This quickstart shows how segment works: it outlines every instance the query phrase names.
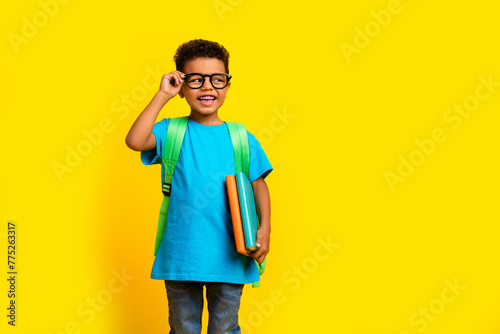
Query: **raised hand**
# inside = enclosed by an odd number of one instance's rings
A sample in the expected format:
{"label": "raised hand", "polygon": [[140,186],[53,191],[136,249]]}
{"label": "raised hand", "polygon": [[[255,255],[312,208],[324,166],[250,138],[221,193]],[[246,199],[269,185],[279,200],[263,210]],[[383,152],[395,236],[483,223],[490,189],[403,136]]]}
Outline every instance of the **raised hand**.
{"label": "raised hand", "polygon": [[170,99],[179,93],[180,90],[184,81],[185,74],[179,71],[173,71],[169,73],[164,75],[163,76],[160,85],[159,92],[163,93]]}

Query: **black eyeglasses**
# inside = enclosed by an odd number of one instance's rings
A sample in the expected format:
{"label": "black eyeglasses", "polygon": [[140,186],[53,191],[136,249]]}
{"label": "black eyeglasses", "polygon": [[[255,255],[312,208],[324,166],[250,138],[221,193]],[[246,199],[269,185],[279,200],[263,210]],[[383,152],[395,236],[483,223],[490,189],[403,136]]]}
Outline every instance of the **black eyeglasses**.
{"label": "black eyeglasses", "polygon": [[215,89],[222,89],[226,87],[232,77],[231,75],[224,73],[214,73],[210,75],[206,74],[195,73],[185,74],[185,82],[188,87],[192,89],[198,89],[203,86],[205,81],[205,77],[208,77],[210,82]]}

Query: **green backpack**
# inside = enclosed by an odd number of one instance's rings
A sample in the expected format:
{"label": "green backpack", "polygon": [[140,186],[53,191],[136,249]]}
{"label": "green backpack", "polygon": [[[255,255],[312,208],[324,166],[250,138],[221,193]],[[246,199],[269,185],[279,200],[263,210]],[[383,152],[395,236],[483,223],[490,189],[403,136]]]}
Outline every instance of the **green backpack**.
{"label": "green backpack", "polygon": [[[188,122],[189,116],[183,117],[171,118],[168,127],[162,155],[162,164],[164,168],[164,181],[162,186],[162,190],[164,197],[161,205],[156,238],[154,253],[155,257],[161,243],[167,222],[167,217],[170,199],[172,178],[177,163],[179,158],[181,148]],[[230,122],[224,122],[228,129],[233,146],[235,165],[235,173],[242,172],[249,178],[249,167],[250,153],[247,132],[243,124]],[[261,265],[256,261],[260,275],[264,274],[266,259]],[[260,287],[260,281],[252,283],[253,287]]]}

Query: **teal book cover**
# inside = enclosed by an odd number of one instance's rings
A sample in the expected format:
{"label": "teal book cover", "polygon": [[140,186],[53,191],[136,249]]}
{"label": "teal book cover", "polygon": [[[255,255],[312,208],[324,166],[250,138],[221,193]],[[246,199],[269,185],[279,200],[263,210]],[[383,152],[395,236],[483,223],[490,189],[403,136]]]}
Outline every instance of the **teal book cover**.
{"label": "teal book cover", "polygon": [[256,242],[256,235],[258,227],[258,220],[252,186],[245,174],[240,172],[235,174],[237,183],[238,195],[240,206],[241,216],[246,249],[252,252],[257,251]]}

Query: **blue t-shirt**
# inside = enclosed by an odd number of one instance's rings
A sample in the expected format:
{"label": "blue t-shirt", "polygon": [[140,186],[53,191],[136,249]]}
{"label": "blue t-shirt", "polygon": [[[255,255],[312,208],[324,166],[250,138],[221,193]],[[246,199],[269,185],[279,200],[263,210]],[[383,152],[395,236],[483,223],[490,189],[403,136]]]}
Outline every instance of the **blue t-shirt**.
{"label": "blue t-shirt", "polygon": [[[206,126],[189,119],[178,162],[172,179],[171,196],[165,232],[153,264],[151,278],[163,280],[218,282],[245,284],[260,280],[258,270],[252,258],[239,254],[236,250],[225,181],[227,175],[235,174],[233,147],[226,124]],[[272,171],[272,167],[262,148],[254,136],[248,132],[250,151],[249,179],[251,183],[261,176],[265,177]],[[156,138],[156,149],[141,152],[141,160],[146,165],[161,164],[161,160],[167,127],[170,119],[164,119],[154,125],[153,132]],[[162,183],[164,177],[162,165]]]}

